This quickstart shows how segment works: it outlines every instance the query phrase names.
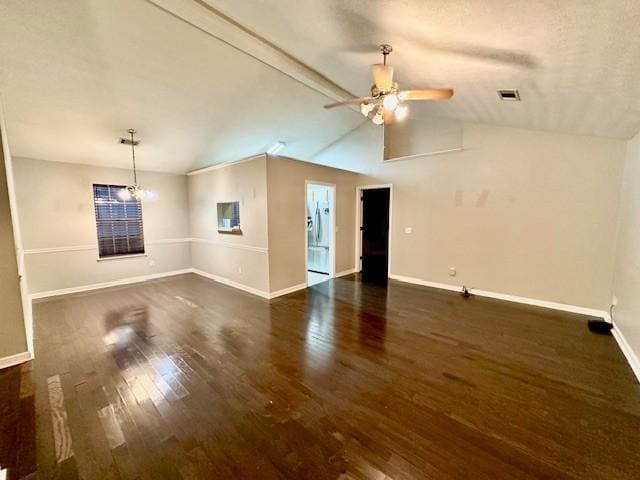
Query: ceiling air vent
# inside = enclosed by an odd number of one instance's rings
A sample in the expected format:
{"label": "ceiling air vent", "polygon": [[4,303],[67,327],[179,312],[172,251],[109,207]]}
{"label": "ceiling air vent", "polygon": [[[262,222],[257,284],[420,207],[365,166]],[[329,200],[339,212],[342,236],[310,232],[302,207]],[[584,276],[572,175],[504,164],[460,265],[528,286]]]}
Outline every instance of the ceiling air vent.
{"label": "ceiling air vent", "polygon": [[501,100],[506,101],[520,101],[520,95],[518,90],[516,89],[506,89],[504,90],[498,90],[498,94]]}

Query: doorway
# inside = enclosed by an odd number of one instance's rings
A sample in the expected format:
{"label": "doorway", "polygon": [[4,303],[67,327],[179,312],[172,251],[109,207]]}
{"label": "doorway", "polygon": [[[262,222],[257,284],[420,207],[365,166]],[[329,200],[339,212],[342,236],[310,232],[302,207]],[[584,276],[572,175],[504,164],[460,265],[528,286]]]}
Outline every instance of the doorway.
{"label": "doorway", "polygon": [[358,191],[359,195],[359,240],[358,244],[359,248],[358,257],[362,281],[371,283],[386,284],[388,280],[390,260],[390,244],[391,186],[384,185],[382,186],[360,187]]}
{"label": "doorway", "polygon": [[335,185],[321,182],[307,181],[306,186],[305,206],[306,210],[306,257],[307,285],[312,286],[327,281],[335,275]]}

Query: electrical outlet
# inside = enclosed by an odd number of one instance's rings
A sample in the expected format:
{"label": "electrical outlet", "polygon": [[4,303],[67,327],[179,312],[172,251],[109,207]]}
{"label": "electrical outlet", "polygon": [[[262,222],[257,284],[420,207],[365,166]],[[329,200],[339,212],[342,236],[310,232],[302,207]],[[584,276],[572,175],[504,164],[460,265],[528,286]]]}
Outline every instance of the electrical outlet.
{"label": "electrical outlet", "polygon": [[407,234],[412,234],[412,227],[405,227],[404,229],[404,233]]}
{"label": "electrical outlet", "polygon": [[151,259],[149,261],[149,266],[155,266],[155,260]]}
{"label": "electrical outlet", "polygon": [[614,306],[617,306],[618,302],[618,300],[617,296],[613,295],[611,300],[611,304]]}
{"label": "electrical outlet", "polygon": [[456,268],[454,267],[450,267],[449,270],[449,275],[453,277],[455,277],[457,273]]}
{"label": "electrical outlet", "polygon": [[242,267],[239,266],[238,269],[238,273],[241,274],[242,274]]}

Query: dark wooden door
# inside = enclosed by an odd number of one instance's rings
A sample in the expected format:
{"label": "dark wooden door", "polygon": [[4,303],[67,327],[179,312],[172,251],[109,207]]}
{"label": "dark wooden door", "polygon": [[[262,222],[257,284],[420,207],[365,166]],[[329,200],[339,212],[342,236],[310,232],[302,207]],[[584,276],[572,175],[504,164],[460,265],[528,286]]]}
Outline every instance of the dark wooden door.
{"label": "dark wooden door", "polygon": [[362,224],[361,228],[362,240],[362,281],[376,283],[386,283],[388,278],[389,240],[389,222],[390,188],[379,188],[362,190]]}

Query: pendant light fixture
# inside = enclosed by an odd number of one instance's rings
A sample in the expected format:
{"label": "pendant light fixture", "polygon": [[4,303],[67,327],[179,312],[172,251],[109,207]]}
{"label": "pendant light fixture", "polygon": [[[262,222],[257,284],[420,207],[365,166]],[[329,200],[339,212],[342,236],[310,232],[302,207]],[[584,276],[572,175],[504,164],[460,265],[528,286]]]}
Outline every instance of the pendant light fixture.
{"label": "pendant light fixture", "polygon": [[126,144],[130,144],[132,151],[133,179],[133,184],[126,187],[121,190],[118,195],[124,201],[134,198],[138,200],[142,200],[146,197],[148,192],[140,187],[137,182],[136,160],[135,155],[135,146],[140,142],[134,140],[134,134],[137,132],[133,129],[129,129],[128,132],[131,139],[121,138],[119,143]]}

